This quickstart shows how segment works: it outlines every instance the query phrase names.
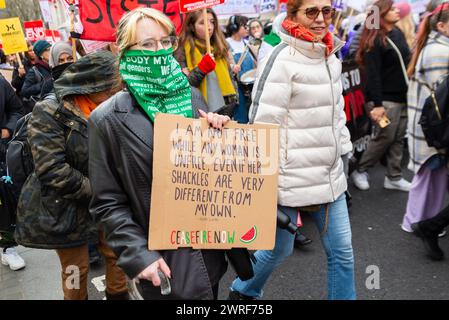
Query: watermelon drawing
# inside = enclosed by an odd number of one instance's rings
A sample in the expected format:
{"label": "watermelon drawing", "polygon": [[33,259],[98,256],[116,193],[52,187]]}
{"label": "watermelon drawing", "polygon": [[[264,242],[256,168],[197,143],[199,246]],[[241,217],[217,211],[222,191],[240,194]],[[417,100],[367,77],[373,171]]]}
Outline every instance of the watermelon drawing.
{"label": "watermelon drawing", "polygon": [[257,228],[258,227],[254,226],[244,235],[240,238],[240,241],[244,243],[250,243],[254,241],[257,237]]}

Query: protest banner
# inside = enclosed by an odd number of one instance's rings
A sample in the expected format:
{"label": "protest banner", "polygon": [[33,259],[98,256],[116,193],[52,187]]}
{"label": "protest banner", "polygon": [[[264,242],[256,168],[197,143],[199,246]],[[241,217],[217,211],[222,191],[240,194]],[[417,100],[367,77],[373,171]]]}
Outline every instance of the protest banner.
{"label": "protest banner", "polygon": [[108,46],[109,42],[96,41],[86,40],[81,40],[81,43],[83,47],[86,54],[88,54],[102,49]]}
{"label": "protest banner", "polygon": [[161,11],[169,17],[174,23],[178,33],[182,25],[182,16],[179,10],[179,5],[178,0],[141,0],[137,1],[129,0],[112,0],[108,1],[96,0],[80,1],[79,6],[80,17],[83,27],[83,32],[81,35],[81,39],[101,41],[111,42],[115,42],[115,30],[118,22],[123,14],[138,7],[150,7]]}
{"label": "protest banner", "polygon": [[372,124],[370,118],[365,109],[365,99],[362,84],[364,83],[363,79],[363,75],[358,65],[355,61],[343,61],[342,74],[343,93],[345,104],[345,109],[347,122],[347,126],[351,135],[351,140],[353,143],[353,153],[359,156],[366,150],[367,146],[371,139]]}
{"label": "protest banner", "polygon": [[6,55],[18,53],[27,51],[28,47],[25,38],[21,25],[19,18],[15,17],[16,18],[0,19],[0,37],[2,41],[3,46],[3,50]]}
{"label": "protest banner", "polygon": [[53,21],[51,13],[50,5],[48,0],[39,0],[40,10],[41,8],[42,18],[43,18],[45,22],[50,23],[54,22]]}
{"label": "protest banner", "polygon": [[346,3],[347,7],[348,7],[355,10],[356,11],[361,12],[365,12],[367,7],[368,1],[366,0],[346,0]]}
{"label": "protest banner", "polygon": [[55,30],[47,30],[49,29],[45,30],[45,39],[52,44],[54,44],[62,40],[60,35],[59,31]]}
{"label": "protest banner", "polygon": [[277,216],[277,203],[279,132],[278,126],[266,124],[242,125],[232,121],[221,130],[211,128],[205,119],[190,119],[179,116],[159,113],[155,119],[154,151],[153,158],[153,175],[149,237],[149,250],[169,250],[184,247],[191,247],[195,249],[221,249],[242,248],[270,250],[274,248]]}
{"label": "protest banner", "polygon": [[44,39],[45,37],[44,25],[42,20],[36,20],[34,21],[28,21],[24,22],[25,34],[28,41],[34,42],[40,39]]}
{"label": "protest banner", "polygon": [[260,14],[277,11],[276,10],[277,8],[277,1],[275,0],[261,0],[260,9]]}
{"label": "protest banner", "polygon": [[278,11],[279,13],[283,13],[286,12],[286,6],[287,0],[279,0],[278,3],[279,1],[278,7]]}
{"label": "protest banner", "polygon": [[243,15],[249,17],[255,17],[259,16],[259,12],[260,4],[261,0],[226,0],[225,4],[218,5],[213,9],[220,18],[225,18],[229,17],[233,15]]}
{"label": "protest banner", "polygon": [[179,0],[180,10],[183,14],[184,13],[195,11],[206,8],[209,8],[224,3],[224,0]]}

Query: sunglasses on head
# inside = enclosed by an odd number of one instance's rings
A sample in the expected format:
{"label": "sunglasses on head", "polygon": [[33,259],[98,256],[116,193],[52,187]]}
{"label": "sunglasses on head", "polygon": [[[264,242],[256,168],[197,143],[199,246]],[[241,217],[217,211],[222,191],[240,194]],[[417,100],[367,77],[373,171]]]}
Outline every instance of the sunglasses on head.
{"label": "sunglasses on head", "polygon": [[314,7],[303,9],[298,9],[298,11],[305,11],[305,14],[309,19],[314,20],[319,16],[320,12],[322,12],[324,19],[328,20],[334,18],[336,11],[336,9],[331,7],[332,6],[326,6],[321,9]]}

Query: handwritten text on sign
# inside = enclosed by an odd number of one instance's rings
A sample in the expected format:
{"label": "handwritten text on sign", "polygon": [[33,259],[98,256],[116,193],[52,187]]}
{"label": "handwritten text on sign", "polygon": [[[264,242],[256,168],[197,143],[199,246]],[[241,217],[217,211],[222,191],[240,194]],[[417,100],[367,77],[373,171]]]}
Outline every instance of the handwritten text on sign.
{"label": "handwritten text on sign", "polygon": [[278,127],[274,125],[240,125],[234,122],[229,124],[222,131],[211,128],[205,120],[195,120],[173,115],[157,114],[155,122],[153,177],[150,218],[149,245],[151,250],[174,249],[181,247],[192,247],[196,249],[225,249],[243,247],[254,249],[272,249],[274,245],[276,224],[278,161]]}
{"label": "handwritten text on sign", "polygon": [[224,3],[224,0],[179,0],[179,4],[180,10],[183,13],[191,12],[197,10],[201,9],[208,8]]}
{"label": "handwritten text on sign", "polygon": [[127,12],[139,7],[147,7],[156,9],[163,12],[172,20],[179,32],[182,24],[182,17],[179,11],[179,7],[178,0],[92,0],[88,1],[80,1],[79,6],[81,21],[84,29],[81,39],[114,42],[115,40],[115,33],[117,24],[121,17]]}

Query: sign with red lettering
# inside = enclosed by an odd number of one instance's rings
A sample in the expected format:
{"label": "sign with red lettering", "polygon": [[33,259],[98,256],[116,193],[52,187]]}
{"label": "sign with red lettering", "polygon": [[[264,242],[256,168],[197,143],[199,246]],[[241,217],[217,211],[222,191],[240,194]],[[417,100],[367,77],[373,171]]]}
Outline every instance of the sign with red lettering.
{"label": "sign with red lettering", "polygon": [[179,4],[180,10],[183,14],[184,13],[195,11],[200,9],[209,8],[224,3],[224,0],[179,0]]}
{"label": "sign with red lettering", "polygon": [[92,0],[89,1],[80,1],[79,5],[80,17],[84,30],[81,36],[82,39],[112,42],[115,42],[115,33],[118,21],[127,12],[139,7],[147,7],[157,9],[167,15],[174,23],[179,34],[182,23],[182,17],[179,8],[178,0]]}
{"label": "sign with red lettering", "polygon": [[36,20],[34,21],[28,21],[24,22],[25,33],[27,40],[34,42],[40,39],[44,39],[45,37],[44,26],[42,20]]}
{"label": "sign with red lettering", "polygon": [[55,30],[45,30],[45,39],[52,44],[53,44],[62,40],[60,35],[59,31]]}
{"label": "sign with red lettering", "polygon": [[352,144],[353,143],[354,148],[353,153],[358,159],[365,150],[371,139],[372,125],[370,118],[365,109],[365,97],[363,92],[364,74],[357,64],[353,61],[344,61],[343,64],[342,75],[343,93],[345,104],[345,108],[347,123],[346,125],[350,131]]}

